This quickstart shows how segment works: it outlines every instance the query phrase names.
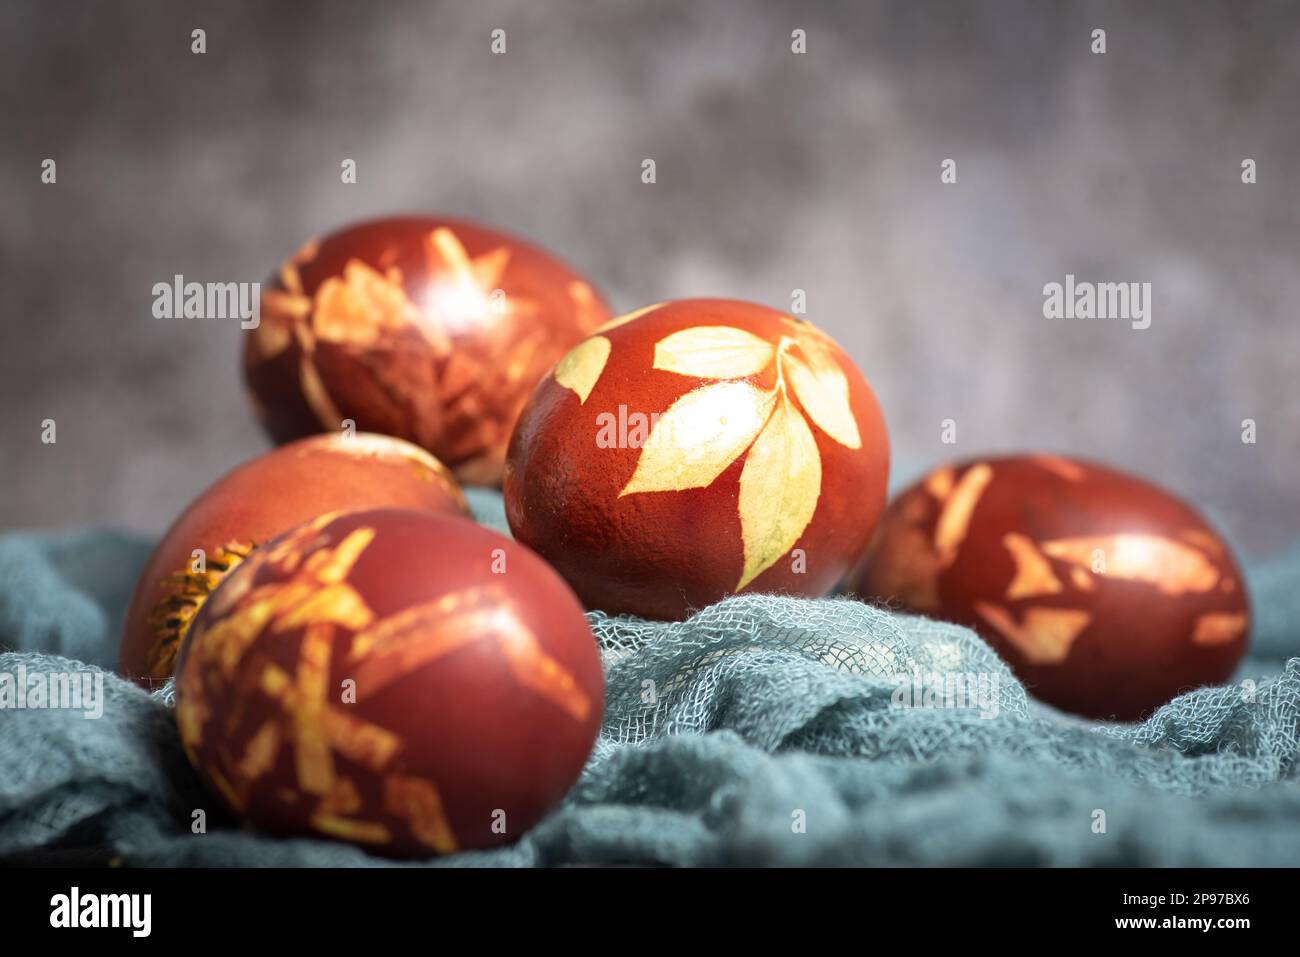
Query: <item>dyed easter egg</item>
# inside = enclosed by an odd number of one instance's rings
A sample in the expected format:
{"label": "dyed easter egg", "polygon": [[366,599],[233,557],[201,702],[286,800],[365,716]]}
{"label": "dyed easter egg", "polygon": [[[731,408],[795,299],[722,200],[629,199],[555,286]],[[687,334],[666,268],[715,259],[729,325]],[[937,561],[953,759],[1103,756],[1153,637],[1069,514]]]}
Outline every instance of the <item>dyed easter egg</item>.
{"label": "dyed easter egg", "polygon": [[154,550],[141,575],[125,621],[119,661],[120,673],[144,685],[159,685],[172,675],[175,657],[191,620],[224,575],[246,558],[255,546],[319,514],[343,509],[385,506],[407,507],[459,515],[467,514],[466,502],[452,474],[427,451],[404,441],[381,435],[343,433],[305,438],[243,463],[200,494],[173,523]]}
{"label": "dyed easter egg", "polygon": [[761,592],[820,597],[834,586],[866,546],[885,499],[889,451],[883,418],[868,382],[839,347],[812,324],[752,303],[702,299],[661,303],[615,319],[568,353],[539,385],[521,416],[508,455],[504,488],[507,517],[513,533],[555,566],[589,607],[672,620],[735,593]]}
{"label": "dyed easter egg", "polygon": [[259,324],[246,338],[243,370],[259,419],[275,441],[282,442],[320,431],[337,431],[350,419],[358,429],[402,437],[427,448],[467,483],[499,485],[505,450],[515,419],[535,384],[570,347],[610,316],[607,306],[588,282],[551,254],[508,234],[457,220],[414,216],[376,220],[352,226],[305,245],[265,284]]}
{"label": "dyed easter egg", "polygon": [[514,841],[563,798],[581,772],[599,730],[604,702],[600,655],[577,600],[551,568],[519,544],[468,521],[409,509],[375,509],[320,517],[262,546],[230,574],[199,612],[177,664],[176,719],[184,749],[207,786],[247,823],[273,834],[338,838],[390,857],[429,856]]}
{"label": "dyed easter egg", "polygon": [[1037,698],[1063,709],[1093,718],[1139,719],[1183,691],[1228,680],[1245,651],[1249,624],[1248,600],[1242,575],[1222,537],[1195,510],[1166,491],[1134,477],[1087,462],[1044,454],[974,460],[937,468],[891,503],[852,587],[863,596],[889,600],[909,610],[967,625],[989,640]]}

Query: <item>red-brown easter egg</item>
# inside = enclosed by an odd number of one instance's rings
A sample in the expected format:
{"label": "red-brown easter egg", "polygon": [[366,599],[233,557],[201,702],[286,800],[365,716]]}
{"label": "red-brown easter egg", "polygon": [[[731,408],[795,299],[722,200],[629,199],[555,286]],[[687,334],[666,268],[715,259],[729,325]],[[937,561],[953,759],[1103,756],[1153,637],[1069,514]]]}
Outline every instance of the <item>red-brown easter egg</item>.
{"label": "red-brown easter egg", "polygon": [[346,509],[386,506],[413,508],[467,516],[466,500],[451,473],[426,450],[405,441],[381,435],[337,433],[300,440],[243,463],[204,491],[182,512],[162,538],[141,574],[125,622],[118,667],[123,675],[147,686],[159,685],[172,675],[174,660],[192,618],[225,573],[245,559],[254,547],[293,527],[325,513]]}
{"label": "red-brown easter egg", "polygon": [[1138,720],[1185,690],[1228,680],[1245,651],[1250,609],[1243,579],[1226,543],[1195,510],[1160,488],[1109,468],[1048,454],[974,460],[938,468],[892,501],[853,585],[861,596],[899,601],[907,609],[972,627],[994,646],[1036,697],[1064,710],[1097,719]]}
{"label": "red-brown easter egg", "polygon": [[177,663],[176,718],[184,749],[209,788],[246,821],[273,834],[336,837],[388,856],[426,856],[514,841],[560,801],[578,778],[599,730],[603,707],[603,675],[597,647],[577,599],[553,570],[519,544],[471,522],[412,510],[376,509],[324,516],[262,546],[229,575],[198,614]]}
{"label": "red-brown easter egg", "polygon": [[616,318],[572,350],[538,386],[515,428],[503,488],[511,532],[556,566],[590,608],[674,620],[737,592],[821,596],[833,588],[866,546],[885,501],[889,447],[881,412],[865,378],[836,344],[811,324],[763,306],[739,301],[699,299],[662,303]]}
{"label": "red-brown easter egg", "polygon": [[465,483],[499,485],[506,447],[516,417],[535,384],[569,348],[610,317],[608,307],[589,283],[552,255],[513,236],[460,221],[423,217],[403,217],[364,222],[305,245],[266,283],[261,300],[260,323],[246,338],[243,369],[258,416],[275,441],[282,442],[320,431],[338,431],[349,418],[358,429],[402,437],[428,448]]}

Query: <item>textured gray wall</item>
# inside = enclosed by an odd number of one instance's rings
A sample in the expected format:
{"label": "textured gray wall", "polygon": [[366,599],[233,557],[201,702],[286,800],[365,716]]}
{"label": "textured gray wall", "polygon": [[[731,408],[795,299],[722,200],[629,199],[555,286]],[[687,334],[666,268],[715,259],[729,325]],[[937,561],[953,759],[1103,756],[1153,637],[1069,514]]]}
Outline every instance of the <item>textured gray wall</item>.
{"label": "textured gray wall", "polygon": [[[1300,3],[1051,4],[636,2],[102,4],[12,1],[3,4],[0,358],[0,526],[107,524],[157,531],[214,475],[265,447],[241,395],[234,324],[154,320],[150,287],[178,272],[200,280],[259,280],[305,237],[367,215],[408,210],[443,211],[481,219],[539,240],[589,274],[621,309],[669,297],[722,294],[788,307],[793,287],[807,289],[810,316],[839,338],[874,383],[886,412],[900,474],[952,455],[1041,446],[1086,454],[1157,478],[1208,508],[1248,555],[1268,554],[1300,534],[1300,340],[1295,312],[1300,275]],[[1042,316],[1042,285],[1065,276],[1153,283],[1153,327],[1141,332],[1115,322],[1050,322]],[[1241,158],[1258,160],[1259,184],[1240,184]],[[507,29],[508,54],[489,54],[491,28]],[[42,158],[57,158],[58,185],[39,183]],[[359,184],[339,183],[342,158],[358,160]],[[957,447],[940,444],[940,420],[957,419]],[[957,159],[958,184],[940,185],[940,160]],[[58,444],[40,444],[40,420],[58,420]],[[190,30],[207,29],[208,54],[190,54]],[[640,183],[641,158],[657,159],[658,184]],[[1108,53],[1089,52],[1092,28],[1108,30]],[[1257,419],[1259,443],[1242,445],[1240,422]],[[808,53],[790,53],[790,31],[807,30]]]}

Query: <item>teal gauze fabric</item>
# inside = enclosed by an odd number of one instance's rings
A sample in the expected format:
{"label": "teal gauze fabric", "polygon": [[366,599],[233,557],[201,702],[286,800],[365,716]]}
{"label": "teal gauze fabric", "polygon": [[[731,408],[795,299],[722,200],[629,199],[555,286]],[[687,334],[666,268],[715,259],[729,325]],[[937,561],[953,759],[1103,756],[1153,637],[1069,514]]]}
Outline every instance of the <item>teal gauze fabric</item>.
{"label": "teal gauze fabric", "polygon": [[[734,865],[1300,865],[1300,611],[1300,549],[1249,573],[1256,613],[1252,654],[1233,684],[1184,694],[1137,725],[1107,725],[1066,717],[1031,700],[993,651],[970,630],[842,599],[802,600],[759,595],[730,598],[678,624],[589,614],[604,656],[608,689],[604,727],[587,767],[565,802],[514,846],[429,860],[427,866],[614,864]],[[0,711],[0,860],[82,861],[138,865],[391,865],[353,846],[322,840],[271,838],[241,827],[203,790],[181,751],[165,694],[151,695],[112,675],[120,617],[151,543],[111,532],[0,535],[0,676],[104,669],[102,715],[91,720],[81,711],[7,707]],[[502,528],[500,498],[479,492],[472,499],[481,521]],[[197,809],[206,810],[206,833],[193,833]]]}

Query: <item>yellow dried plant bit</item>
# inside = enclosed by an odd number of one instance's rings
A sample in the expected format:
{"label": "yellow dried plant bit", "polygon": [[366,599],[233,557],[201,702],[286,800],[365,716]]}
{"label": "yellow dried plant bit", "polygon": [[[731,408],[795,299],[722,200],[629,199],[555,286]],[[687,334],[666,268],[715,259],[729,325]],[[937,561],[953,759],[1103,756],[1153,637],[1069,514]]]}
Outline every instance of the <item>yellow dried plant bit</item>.
{"label": "yellow dried plant bit", "polygon": [[[447,617],[426,605],[402,613],[405,627],[391,635],[382,647],[366,655],[357,668],[354,676],[359,693],[372,694],[413,671],[445,655],[477,641],[496,625],[494,612],[486,610]],[[428,626],[436,626],[437,630],[431,634]]]}
{"label": "yellow dried plant bit", "polygon": [[1017,648],[1030,664],[1059,664],[1067,658],[1074,642],[1091,621],[1091,614],[1082,610],[1063,608],[1031,607],[1024,612],[1022,621],[1018,623],[1004,607],[984,601],[976,601],[973,606],[978,614]]}
{"label": "yellow dried plant bit", "polygon": [[299,361],[299,388],[305,401],[316,417],[319,424],[329,432],[338,428],[344,417],[328,391],[310,354],[304,352]]}
{"label": "yellow dried plant bit", "polygon": [[315,590],[291,607],[285,609],[275,617],[271,627],[272,633],[283,633],[314,622],[327,622],[351,629],[359,629],[367,627],[373,618],[373,614],[359,593],[349,585],[330,585]]}
{"label": "yellow dried plant bit", "polygon": [[739,591],[793,548],[814,516],[820,495],[822,471],[819,451],[807,421],[783,396],[749,451],[740,480],[739,507],[744,553],[743,571],[734,590]]}
{"label": "yellow dried plant bit", "polygon": [[404,644],[428,629],[432,629],[442,617],[458,610],[476,606],[488,597],[494,599],[506,594],[499,584],[464,588],[411,606],[377,620],[368,628],[352,636],[348,658],[349,662],[356,662],[373,652],[387,651]]}
{"label": "yellow dried plant bit", "polygon": [[804,360],[784,349],[781,358],[783,376],[790,386],[803,409],[820,429],[838,443],[850,449],[861,449],[862,443],[859,429],[850,404],[849,385],[847,377],[828,349],[816,340],[806,337],[798,341]]}
{"label": "yellow dried plant bit", "polygon": [[342,277],[330,277],[323,282],[316,292],[311,326],[315,335],[322,340],[359,345],[373,345],[384,331],[395,331],[407,328],[423,329],[420,309],[411,301],[402,285],[359,259],[352,259],[345,264]]}
{"label": "yellow dried plant bit", "polygon": [[438,789],[432,782],[411,776],[389,775],[384,780],[384,802],[386,811],[406,820],[414,837],[422,843],[440,853],[452,853],[459,849],[454,832],[446,818]]}
{"label": "yellow dried plant bit", "polygon": [[267,773],[274,768],[282,744],[282,730],[278,721],[272,718],[264,722],[248,740],[236,770],[239,777],[247,781],[253,781]]}
{"label": "yellow dried plant bit", "polygon": [[322,833],[343,840],[355,843],[386,844],[391,842],[391,835],[387,827],[379,822],[361,820],[327,814],[315,814],[310,819],[311,826]]}
{"label": "yellow dried plant bit", "polygon": [[329,706],[327,699],[334,627],[328,624],[308,625],[300,645],[293,696],[283,701],[291,715],[295,748],[295,762],[299,786],[309,794],[325,795],[334,786],[335,774],[331,743],[325,729],[324,714]]}
{"label": "yellow dried plant bit", "polygon": [[497,642],[517,682],[549,701],[578,721],[584,721],[591,712],[592,703],[571,672],[544,650],[534,633],[515,616],[511,614],[508,621],[503,617],[497,621]]}
{"label": "yellow dried plant bit", "polygon": [[953,561],[968,532],[975,508],[993,478],[993,469],[988,463],[979,463],[966,470],[945,501],[934,530],[934,547],[945,567]]}
{"label": "yellow dried plant bit", "polygon": [[331,816],[347,816],[354,815],[362,809],[363,804],[359,790],[352,778],[340,776],[329,793],[321,797],[317,803],[316,813]]}
{"label": "yellow dried plant bit", "polygon": [[707,379],[733,379],[755,375],[771,365],[776,353],[775,347],[767,340],[742,329],[728,326],[694,326],[671,334],[655,344],[653,367],[658,370]]}
{"label": "yellow dried plant bit", "polygon": [[381,726],[361,719],[343,709],[330,706],[326,709],[324,721],[327,735],[334,749],[352,761],[376,772],[383,770],[404,746],[401,736]]}
{"label": "yellow dried plant bit", "polygon": [[[293,320],[305,319],[312,311],[312,299],[297,292],[287,292],[271,289],[263,292],[260,303],[263,322],[269,318],[283,318]],[[283,326],[275,325],[287,336],[292,335]],[[263,327],[259,324],[258,331]]]}
{"label": "yellow dried plant bit", "polygon": [[[248,558],[255,547],[250,543],[232,541],[216,549],[206,558],[203,571],[194,571],[191,566],[164,579],[165,592],[148,617],[147,622],[154,631],[156,639],[149,652],[148,666],[151,677],[162,680],[172,675],[178,651],[195,615],[232,570]],[[231,591],[231,598],[238,597],[239,585]],[[241,577],[240,581],[246,583],[250,579]]]}
{"label": "yellow dried plant bit", "polygon": [[473,275],[472,263],[467,251],[461,241],[451,229],[446,227],[438,227],[430,232],[426,238],[426,248],[433,273],[449,273],[468,278]]}
{"label": "yellow dried plant bit", "polygon": [[[1217,567],[1198,549],[1172,539],[1145,534],[1124,533],[1115,535],[1082,537],[1042,542],[1040,547],[1047,555],[1089,569],[1100,576],[1147,583],[1155,586],[1161,593],[1173,596],[1211,591],[1219,582],[1220,573]],[[1099,555],[1104,565],[1100,569],[1093,565]]]}
{"label": "yellow dried plant bit", "polygon": [[[202,741],[204,727],[211,716],[211,709],[202,695],[201,691],[195,690],[179,696],[176,703],[176,718],[179,735],[184,746],[191,757]],[[192,683],[194,689],[201,689],[202,682],[197,681]]]}
{"label": "yellow dried plant bit", "polygon": [[502,282],[512,255],[510,247],[502,246],[496,249],[477,257],[471,261],[471,275],[474,282],[480,289],[489,292],[499,287]]}
{"label": "yellow dried plant bit", "polygon": [[1003,536],[1003,543],[1011,555],[1015,566],[1015,573],[1006,590],[1005,597],[1008,601],[1051,594],[1061,593],[1064,586],[1054,573],[1048,560],[1029,537],[1015,532],[1009,532]]}
{"label": "yellow dried plant bit", "polygon": [[952,492],[955,486],[955,471],[952,466],[944,466],[928,475],[924,482],[924,489],[934,498],[941,502],[945,501]]}
{"label": "yellow dried plant bit", "polygon": [[335,584],[344,582],[364,551],[374,540],[376,533],[373,527],[361,527],[351,530],[340,543],[330,549],[323,549],[313,554],[305,567],[313,573],[319,582],[326,584]]}
{"label": "yellow dried plant bit", "polygon": [[[435,291],[441,304],[453,312],[468,310],[479,312],[493,310],[495,306],[490,297],[501,287],[512,256],[512,249],[506,244],[472,258],[458,236],[449,227],[437,227],[425,237],[425,246],[430,275],[440,276]],[[525,320],[537,313],[537,303],[511,296],[506,301],[502,315],[508,312],[513,318]],[[440,325],[428,331],[437,335],[438,341],[432,343],[438,355],[450,354],[450,341]]]}
{"label": "yellow dried plant bit", "polygon": [[700,387],[680,397],[657,419],[642,449],[633,474],[619,495],[707,487],[750,446],[770,416],[775,400],[775,392],[764,392],[745,381],[725,381]]}
{"label": "yellow dried plant bit", "polygon": [[580,402],[584,404],[600,378],[611,352],[611,342],[602,336],[594,336],[581,342],[563,357],[556,366],[554,372],[555,381],[562,387],[570,389],[578,395]]}
{"label": "yellow dried plant bit", "polygon": [[1230,643],[1238,639],[1244,632],[1248,624],[1248,615],[1244,612],[1213,612],[1201,615],[1195,621],[1192,638],[1194,644],[1211,646]]}

